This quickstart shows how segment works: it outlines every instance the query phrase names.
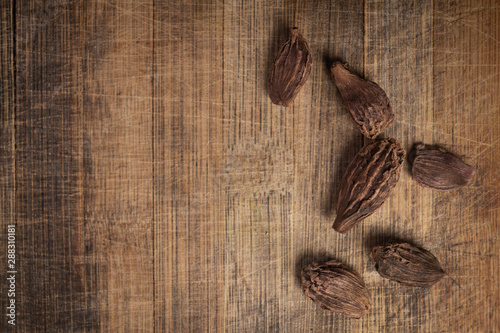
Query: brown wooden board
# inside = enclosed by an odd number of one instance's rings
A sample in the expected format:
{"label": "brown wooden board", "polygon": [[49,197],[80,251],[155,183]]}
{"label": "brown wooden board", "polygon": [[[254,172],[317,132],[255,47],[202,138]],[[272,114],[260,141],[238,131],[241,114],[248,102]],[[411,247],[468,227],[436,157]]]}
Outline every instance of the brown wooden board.
{"label": "brown wooden board", "polygon": [[9,270],[8,261],[8,225],[15,225],[15,178],[15,164],[14,129],[16,104],[15,101],[15,53],[13,52],[15,40],[14,13],[14,6],[12,2],[2,2],[0,5],[0,223],[1,227],[0,232],[1,238],[0,243],[1,247],[0,254],[1,270],[0,277],[4,283],[0,283],[0,307],[6,310],[0,328],[6,327],[8,318],[6,316],[10,303],[8,299],[10,291],[10,283],[7,283],[7,270]]}
{"label": "brown wooden board", "polygon": [[[0,4],[0,261],[0,304],[4,313],[10,300],[7,259],[8,225],[16,224],[16,326],[9,325],[3,314],[0,331],[47,332],[500,332],[500,227],[499,223],[500,187],[497,164],[500,160],[500,8],[495,0],[422,1],[205,1],[7,1]],[[408,151],[418,142],[441,145],[477,169],[472,185],[452,192],[435,192],[412,181],[409,163],[405,164],[398,184],[384,206],[343,236],[333,230],[339,182],[351,159],[368,140],[354,126],[330,77],[328,65],[335,58],[349,63],[352,69],[385,89],[395,113],[395,123],[382,136],[398,139]],[[337,259],[361,274],[372,296],[372,309],[359,321],[324,311],[304,295],[299,282],[301,268],[314,261]],[[368,255],[372,247],[390,240],[407,240],[434,253],[448,274],[431,289],[408,288],[380,277]],[[267,94],[267,81],[274,57],[295,25],[310,44],[313,63],[311,76],[289,109],[272,104]]]}

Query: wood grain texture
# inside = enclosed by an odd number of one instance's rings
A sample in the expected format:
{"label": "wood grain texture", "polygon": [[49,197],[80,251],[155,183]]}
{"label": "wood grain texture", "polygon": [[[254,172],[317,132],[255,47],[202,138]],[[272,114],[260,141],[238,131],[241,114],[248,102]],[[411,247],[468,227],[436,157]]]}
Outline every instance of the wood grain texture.
{"label": "wood grain texture", "polygon": [[[15,38],[14,13],[14,5],[13,1],[5,1],[0,4],[0,229],[0,246],[2,246],[0,252],[0,261],[2,264],[0,274],[1,281],[6,281],[7,249],[7,225],[15,225],[15,155],[14,142],[15,104],[15,54],[14,50]],[[10,288],[7,283],[0,284],[0,307],[5,310],[8,305],[8,300],[7,295]],[[0,324],[0,330],[7,326],[6,320],[2,320]]]}
{"label": "wood grain texture", "polygon": [[188,2],[176,2],[154,1],[154,101],[153,105],[154,185],[154,247],[155,315],[154,322],[156,331],[220,331],[224,330],[225,252],[224,194],[223,181],[223,117],[222,86],[224,79],[223,68],[222,11],[221,2],[206,1]]}
{"label": "wood grain texture", "polygon": [[455,316],[442,316],[435,321],[435,325],[443,326],[455,331],[469,331],[474,330],[488,332],[500,331],[500,256],[499,251],[500,227],[499,210],[500,198],[498,169],[496,165],[500,158],[500,10],[496,1],[460,1],[456,2],[439,2],[434,5],[434,32],[433,65],[434,78],[432,106],[434,110],[432,134],[433,143],[442,145],[476,168],[475,180],[471,186],[464,188],[456,193],[433,193],[433,218],[429,223],[437,235],[433,238],[441,251],[437,253],[450,274],[462,288],[457,290],[447,289],[440,291],[441,299],[433,304],[435,310],[452,308],[457,310]]}
{"label": "wood grain texture", "polygon": [[56,2],[36,3],[25,1],[16,1],[15,17],[16,41],[15,49],[16,73],[15,151],[15,220],[17,227],[17,248],[19,273],[17,277],[17,313],[22,315],[22,325],[18,317],[18,326],[21,331],[63,330],[67,331],[93,324],[93,304],[86,310],[84,265],[77,265],[84,251],[82,244],[83,234],[79,229],[83,221],[80,206],[82,198],[81,193],[79,165],[81,160],[78,127],[81,123],[79,116],[81,112],[76,101],[78,75],[76,71],[78,56],[77,34],[75,29],[77,8],[74,4],[64,4]]}
{"label": "wood grain texture", "polygon": [[[500,157],[500,8],[495,0],[422,1],[228,1],[72,1],[52,0],[48,1],[5,1],[1,3],[0,66],[0,239],[1,281],[5,281],[6,225],[16,223],[18,239],[18,324],[13,331],[25,332],[500,332],[500,245],[498,164]],[[451,192],[434,192],[413,182],[407,162],[397,186],[382,207],[343,236],[332,229],[340,179],[354,155],[367,141],[352,123],[327,68],[334,58],[347,62],[357,72],[384,88],[395,113],[395,123],[382,135],[400,140],[407,151],[417,142],[440,145],[477,168],[473,185]],[[373,306],[367,315],[357,321],[319,309],[300,289],[300,270],[311,262],[337,259],[361,274],[371,294]],[[405,287],[380,277],[368,255],[372,247],[390,240],[410,241],[434,253],[448,275],[431,289]],[[273,58],[293,26],[297,26],[310,45],[313,61],[312,74],[289,109],[271,104],[266,85]],[[0,283],[0,305],[5,309],[7,284]],[[2,319],[0,330],[13,329]]]}
{"label": "wood grain texture", "polygon": [[12,25],[15,30],[15,69],[16,104],[14,109],[5,109],[6,119],[10,110],[15,110],[15,121],[4,122],[5,133],[13,132],[15,143],[7,143],[2,166],[9,167],[8,155],[14,153],[14,186],[10,186],[7,177],[2,188],[15,191],[15,210],[9,218],[17,223],[19,269],[17,298],[18,330],[24,332],[47,331],[115,331],[125,328],[135,331],[151,331],[153,314],[152,156],[152,85],[152,5],[105,2],[48,1],[42,2],[16,1]]}
{"label": "wood grain texture", "polygon": [[150,332],[154,330],[153,223],[153,172],[152,119],[153,6],[152,2],[116,1],[80,2],[82,38],[85,47],[81,70],[82,84],[82,102],[80,106],[82,117],[82,172],[83,208],[84,216],[82,232],[85,237],[85,265],[91,264],[86,282],[90,297],[93,302],[98,330],[106,332],[131,331]]}
{"label": "wood grain texture", "polygon": [[[383,134],[400,140],[409,154],[414,143],[428,140],[428,131],[432,130],[433,69],[433,8],[430,2],[422,4],[416,1],[367,1],[365,16],[365,75],[379,84],[387,93],[394,111],[395,117],[394,125]],[[412,242],[434,253],[440,259],[439,242],[444,240],[433,229],[431,222],[434,218],[432,211],[434,203],[432,190],[424,193],[418,184],[411,179],[409,162],[406,161],[398,184],[386,203],[371,218],[365,225],[366,252],[363,256],[368,256],[372,247],[393,239]],[[381,295],[374,298],[373,308],[378,308],[373,329],[377,331],[402,332],[426,332],[447,330],[436,322],[440,320],[435,304],[441,300],[440,288],[456,291],[458,287],[449,279],[429,290],[404,287],[383,278],[376,272],[374,262],[368,259],[365,268],[365,277],[373,295]],[[445,266],[445,272],[450,269]]]}

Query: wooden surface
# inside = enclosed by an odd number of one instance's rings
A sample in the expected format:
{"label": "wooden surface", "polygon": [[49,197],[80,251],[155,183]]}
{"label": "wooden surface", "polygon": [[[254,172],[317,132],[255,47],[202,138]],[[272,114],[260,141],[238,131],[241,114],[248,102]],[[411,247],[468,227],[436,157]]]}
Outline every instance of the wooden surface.
{"label": "wooden surface", "polygon": [[[500,227],[499,223],[500,185],[498,167],[500,160],[500,5],[498,1],[252,1],[62,1],[5,1],[1,3],[0,217],[1,308],[7,308],[6,255],[7,225],[16,224],[17,274],[16,286],[17,324],[13,329],[2,316],[1,329],[24,332],[500,332]],[[473,185],[453,192],[438,192],[422,188],[412,181],[408,163],[387,203],[344,236],[332,230],[339,180],[353,156],[367,142],[353,125],[329,76],[328,60],[338,57],[386,90],[397,119],[384,136],[397,138],[408,151],[417,142],[442,145],[477,168]],[[300,269],[314,260],[337,259],[361,273],[371,293],[373,305],[368,315],[357,321],[324,311],[304,296],[299,283]],[[429,290],[405,287],[379,277],[368,255],[371,247],[392,239],[408,240],[433,252],[449,275]],[[293,26],[298,26],[311,47],[313,60],[312,74],[290,109],[272,105],[266,90],[266,80],[275,54]]]}

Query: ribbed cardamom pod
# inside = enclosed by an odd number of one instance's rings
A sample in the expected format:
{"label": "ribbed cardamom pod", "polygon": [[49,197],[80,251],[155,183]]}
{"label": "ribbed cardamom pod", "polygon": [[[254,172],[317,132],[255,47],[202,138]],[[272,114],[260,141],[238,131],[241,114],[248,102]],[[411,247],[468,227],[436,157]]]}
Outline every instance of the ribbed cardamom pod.
{"label": "ribbed cardamom pod", "polygon": [[302,270],[301,280],[303,289],[306,295],[312,299],[316,304],[322,308],[333,312],[340,313],[352,318],[359,318],[369,311],[371,304],[370,295],[360,275],[336,260],[332,260],[322,263],[313,263]]}
{"label": "ribbed cardamom pod", "polygon": [[287,107],[291,105],[296,96],[309,77],[312,66],[312,59],[307,41],[299,33],[297,28],[292,28],[290,37],[282,46],[276,57],[270,74],[269,83],[269,95],[273,103]]}
{"label": "ribbed cardamom pod", "polygon": [[448,152],[444,149],[438,147],[422,144],[418,144],[409,156],[412,164],[412,171],[413,179],[422,185],[422,186],[438,190],[452,190],[470,184],[475,174],[475,169],[462,161],[456,156]]}
{"label": "ribbed cardamom pod", "polygon": [[363,79],[351,71],[344,65],[337,61],[332,64],[331,69],[332,78],[338,89],[344,104],[350,114],[353,121],[358,127],[362,134],[369,138],[374,139],[388,127],[392,125],[394,118],[394,114],[390,105],[389,100],[385,92],[376,83]]}
{"label": "ribbed cardamom pod", "polygon": [[363,147],[354,158],[348,167],[341,181],[337,206],[337,215],[333,227],[337,232],[345,233],[357,223],[372,214],[375,210],[381,206],[397,183],[399,179],[402,165],[405,157],[405,152],[400,143],[393,139],[383,139],[374,142]]}
{"label": "ribbed cardamom pod", "polygon": [[383,277],[400,283],[404,285],[416,287],[431,287],[443,277],[445,273],[441,267],[439,262],[433,254],[425,249],[419,248],[407,243],[394,243],[376,247],[372,249],[370,256],[376,263],[376,268],[379,274]]}

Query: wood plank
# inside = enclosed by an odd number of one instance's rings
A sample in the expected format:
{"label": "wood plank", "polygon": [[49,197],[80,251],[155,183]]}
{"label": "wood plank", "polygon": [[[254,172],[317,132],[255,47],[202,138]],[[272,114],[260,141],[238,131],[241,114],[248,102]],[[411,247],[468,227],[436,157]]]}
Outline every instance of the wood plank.
{"label": "wood plank", "polygon": [[[408,154],[415,143],[425,141],[432,132],[433,114],[432,102],[433,98],[433,33],[433,8],[431,2],[407,1],[367,1],[365,13],[365,76],[379,84],[386,92],[391,102],[395,115],[395,124],[384,133],[384,137],[393,137],[402,143]],[[376,271],[374,263],[368,257],[371,247],[396,239],[411,242],[427,249],[434,253],[442,260],[439,250],[443,237],[433,227],[433,200],[432,191],[424,190],[411,179],[409,162],[406,162],[398,184],[385,204],[363,223],[364,232],[362,236],[366,241],[366,246],[362,254],[365,265],[365,278],[372,292],[373,310],[369,313],[370,331],[410,332],[421,331],[435,331],[436,326],[434,305],[441,300],[441,290],[448,289],[455,293],[458,288],[450,279],[445,279],[439,286],[428,291],[417,288],[406,288],[380,277]]]}
{"label": "wood plank", "polygon": [[[490,160],[486,169],[482,172],[478,159],[478,152],[488,147],[493,154],[498,150],[495,140],[499,135],[474,104],[474,97],[489,101],[483,106],[498,115],[498,80],[496,74],[491,75],[491,66],[498,66],[498,59],[489,55],[498,53],[498,43],[494,43],[499,28],[490,24],[499,13],[485,3],[475,8],[469,3],[448,4],[438,1],[435,6],[407,2],[403,5],[396,2],[367,2],[367,51],[366,72],[373,72],[377,82],[385,84],[396,114],[396,124],[387,134],[403,140],[408,150],[417,142],[440,145],[464,157],[467,162],[477,167],[479,176],[493,165]],[[491,176],[478,179],[486,191],[477,185],[451,192],[438,192],[422,188],[413,182],[409,174],[405,172],[391,202],[380,211],[381,216],[392,216],[379,224],[368,233],[381,235],[373,239],[373,244],[392,238],[409,240],[434,252],[450,276],[428,291],[400,287],[388,281],[381,281],[377,275],[367,281],[375,284],[376,328],[383,331],[491,331],[496,324],[492,317],[498,316],[498,310],[482,311],[478,303],[487,298],[491,304],[498,303],[498,291],[493,298],[486,296],[493,289],[498,290],[498,280],[485,273],[498,266],[498,256],[492,255],[493,239],[498,239],[498,229],[493,223],[494,207],[498,206],[497,186],[490,187]],[[465,258],[458,254],[467,243],[472,249],[463,252],[480,254],[479,260],[485,261],[478,267],[476,255]],[[481,90],[463,84],[468,82],[489,82]],[[476,221],[483,216],[487,222],[480,228]],[[468,285],[459,280],[463,275],[471,277]],[[478,37],[485,34],[491,37],[486,43]],[[473,64],[477,64],[486,59],[477,73]],[[479,130],[480,126],[487,126],[486,135]],[[470,55],[470,61],[464,60]]]}
{"label": "wood plank", "polygon": [[440,292],[440,300],[433,304],[433,311],[444,311],[443,315],[438,316],[432,321],[433,327],[449,331],[474,331],[489,332],[500,331],[500,253],[500,228],[498,210],[500,206],[500,182],[497,165],[500,158],[500,11],[497,1],[462,1],[450,2],[438,1],[434,6],[434,67],[433,106],[434,110],[432,132],[429,139],[455,153],[477,169],[474,184],[454,193],[433,193],[433,217],[432,226],[438,236],[439,254],[449,273],[461,287],[443,288]]}
{"label": "wood plank", "polygon": [[79,264],[78,259],[84,255],[83,236],[80,231],[83,224],[82,205],[80,162],[81,164],[80,113],[76,98],[78,91],[78,37],[76,25],[78,11],[74,4],[51,1],[34,3],[29,1],[16,1],[15,13],[16,23],[16,69],[15,162],[17,243],[19,259],[18,329],[23,332],[51,330],[71,331],[86,328],[90,329],[96,325],[94,303],[88,304],[85,295],[85,267]]}
{"label": "wood plank", "polygon": [[[3,268],[0,273],[0,280],[6,282],[10,275],[6,271],[14,271],[18,268],[14,261],[12,268],[6,265],[13,254],[8,252],[17,249],[8,246],[8,226],[15,225],[15,147],[14,143],[15,127],[15,49],[15,35],[14,4],[11,0],[0,3],[0,249],[0,260]],[[15,290],[10,289],[10,283],[2,283],[0,287],[0,305],[4,310],[9,306],[11,299],[16,301]],[[8,327],[13,327],[7,322],[12,319],[4,315],[0,325],[0,331],[7,331]]]}
{"label": "wood plank", "polygon": [[152,329],[153,304],[152,217],[151,75],[152,53],[152,7],[146,3],[90,2],[85,3],[49,1],[43,3],[21,2],[16,3],[17,39],[16,186],[16,215],[18,224],[21,270],[19,309],[22,318],[19,326],[21,331],[115,331],[125,328],[148,331]]}
{"label": "wood plank", "polygon": [[[334,215],[331,202],[336,191],[336,183],[350,159],[362,145],[362,139],[340,102],[340,98],[330,77],[328,66],[331,58],[338,57],[350,62],[356,69],[363,71],[363,6],[361,2],[319,3],[308,5],[302,1],[274,2],[259,1],[254,3],[236,2],[226,4],[224,12],[224,104],[225,194],[227,239],[226,246],[226,318],[228,331],[331,331],[340,327],[353,330],[359,329],[362,324],[321,310],[303,295],[299,282],[300,269],[315,259],[337,258],[358,269],[357,261],[350,256],[346,246],[353,243],[352,238],[343,244],[331,227]],[[288,38],[289,28],[298,26],[312,49],[313,65],[311,76],[290,108],[279,107],[272,104],[267,94],[266,85],[270,67],[280,46]]]}
{"label": "wood plank", "polygon": [[155,330],[159,332],[195,332],[208,331],[219,332],[225,330],[224,314],[225,296],[225,236],[223,185],[224,170],[223,159],[224,126],[222,93],[224,76],[222,71],[223,57],[222,21],[223,13],[222,1],[173,2],[169,1],[157,1],[154,5],[154,126],[153,130],[154,158],[154,201]]}
{"label": "wood plank", "polygon": [[286,274],[293,274],[293,280],[289,281],[287,288],[287,312],[286,319],[290,321],[290,327],[285,326],[285,331],[361,331],[365,324],[361,321],[356,321],[322,310],[303,294],[300,284],[300,270],[312,262],[336,259],[363,274],[363,269],[361,252],[362,246],[360,233],[362,229],[358,228],[345,237],[332,229],[333,221],[336,215],[336,207],[339,182],[349,163],[365,142],[363,137],[352,122],[332,81],[329,69],[332,58],[348,62],[353,69],[362,74],[364,70],[364,9],[363,2],[358,1],[350,2],[327,2],[318,6],[306,6],[305,24],[309,27],[310,45],[315,51],[315,68],[312,74],[311,89],[307,95],[308,100],[302,108],[294,110],[293,133],[294,168],[293,203],[290,212],[293,228],[288,241],[291,246],[292,257]]}
{"label": "wood plank", "polygon": [[82,229],[85,239],[86,256],[85,261],[88,271],[87,288],[94,291],[95,307],[98,312],[99,330],[106,332],[133,331],[148,332],[154,331],[153,202],[153,169],[152,124],[153,1],[96,1],[83,3],[81,27],[83,31],[84,53],[81,76],[82,102],[79,107],[82,111],[83,143],[83,158],[84,222]]}

